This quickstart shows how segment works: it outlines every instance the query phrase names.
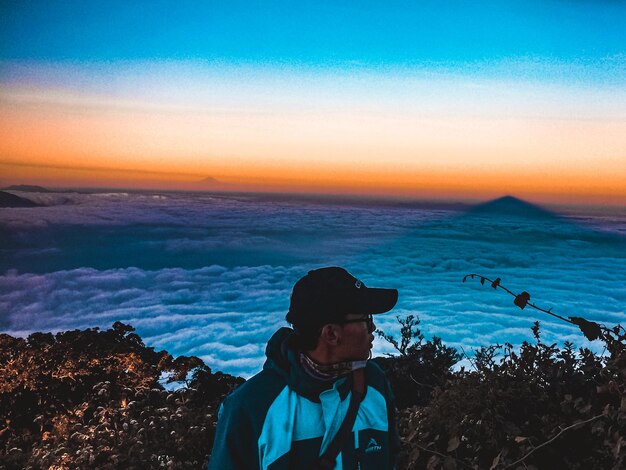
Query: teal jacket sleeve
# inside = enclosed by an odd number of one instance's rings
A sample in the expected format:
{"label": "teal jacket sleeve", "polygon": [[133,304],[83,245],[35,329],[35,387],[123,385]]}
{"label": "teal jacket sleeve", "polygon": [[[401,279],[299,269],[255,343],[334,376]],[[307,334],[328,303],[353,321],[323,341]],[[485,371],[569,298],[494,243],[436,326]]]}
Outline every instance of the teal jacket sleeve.
{"label": "teal jacket sleeve", "polygon": [[235,469],[240,470],[259,469],[257,444],[254,440],[250,418],[244,409],[240,406],[233,406],[232,400],[227,397],[220,407],[216,432],[213,447],[208,466],[208,470],[228,470]]}

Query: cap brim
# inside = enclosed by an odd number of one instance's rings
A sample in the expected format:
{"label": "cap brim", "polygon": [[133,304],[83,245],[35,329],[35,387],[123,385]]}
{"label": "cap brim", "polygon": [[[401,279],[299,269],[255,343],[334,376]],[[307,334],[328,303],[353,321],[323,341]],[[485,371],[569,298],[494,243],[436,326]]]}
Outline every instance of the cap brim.
{"label": "cap brim", "polygon": [[358,301],[360,313],[367,314],[378,314],[387,312],[393,308],[397,302],[398,298],[398,293],[397,289],[373,288],[366,288],[361,290]]}

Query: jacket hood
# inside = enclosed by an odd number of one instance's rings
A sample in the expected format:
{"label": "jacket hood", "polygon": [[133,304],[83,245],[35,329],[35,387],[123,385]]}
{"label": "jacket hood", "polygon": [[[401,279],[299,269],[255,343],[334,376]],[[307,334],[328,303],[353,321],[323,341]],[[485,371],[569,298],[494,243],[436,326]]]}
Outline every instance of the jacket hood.
{"label": "jacket hood", "polygon": [[[300,352],[295,343],[295,332],[292,328],[283,327],[276,331],[269,341],[266,348],[266,360],[263,369],[279,375],[290,387],[299,394],[315,402],[319,402],[319,394],[323,391],[333,386],[334,381],[321,381],[312,377],[303,370],[299,358]],[[348,380],[344,378],[340,378],[341,384],[337,384],[341,392],[347,393],[349,390]]]}

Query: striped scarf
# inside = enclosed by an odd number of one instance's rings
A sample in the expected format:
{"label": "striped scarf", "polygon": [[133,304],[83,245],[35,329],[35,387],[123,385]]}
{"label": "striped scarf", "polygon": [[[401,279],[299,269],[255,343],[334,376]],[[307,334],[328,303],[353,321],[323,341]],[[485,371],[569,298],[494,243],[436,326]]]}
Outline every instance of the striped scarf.
{"label": "striped scarf", "polygon": [[367,360],[357,361],[350,361],[337,363],[326,365],[319,364],[303,353],[300,353],[300,362],[304,369],[310,376],[323,381],[329,381],[334,380],[357,369],[363,368],[367,365]]}

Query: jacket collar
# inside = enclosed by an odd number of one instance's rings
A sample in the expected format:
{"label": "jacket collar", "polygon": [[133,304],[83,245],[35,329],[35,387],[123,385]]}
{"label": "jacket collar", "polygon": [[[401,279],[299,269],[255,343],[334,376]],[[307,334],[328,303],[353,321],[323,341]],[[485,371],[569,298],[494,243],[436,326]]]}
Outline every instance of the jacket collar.
{"label": "jacket collar", "polygon": [[319,402],[320,393],[334,386],[338,390],[342,400],[347,396],[351,388],[352,378],[350,374],[334,380],[320,380],[313,377],[304,370],[300,362],[300,352],[294,343],[295,335],[293,329],[284,327],[277,330],[269,341],[266,350],[267,358],[263,368],[281,376],[294,391],[314,402]]}

